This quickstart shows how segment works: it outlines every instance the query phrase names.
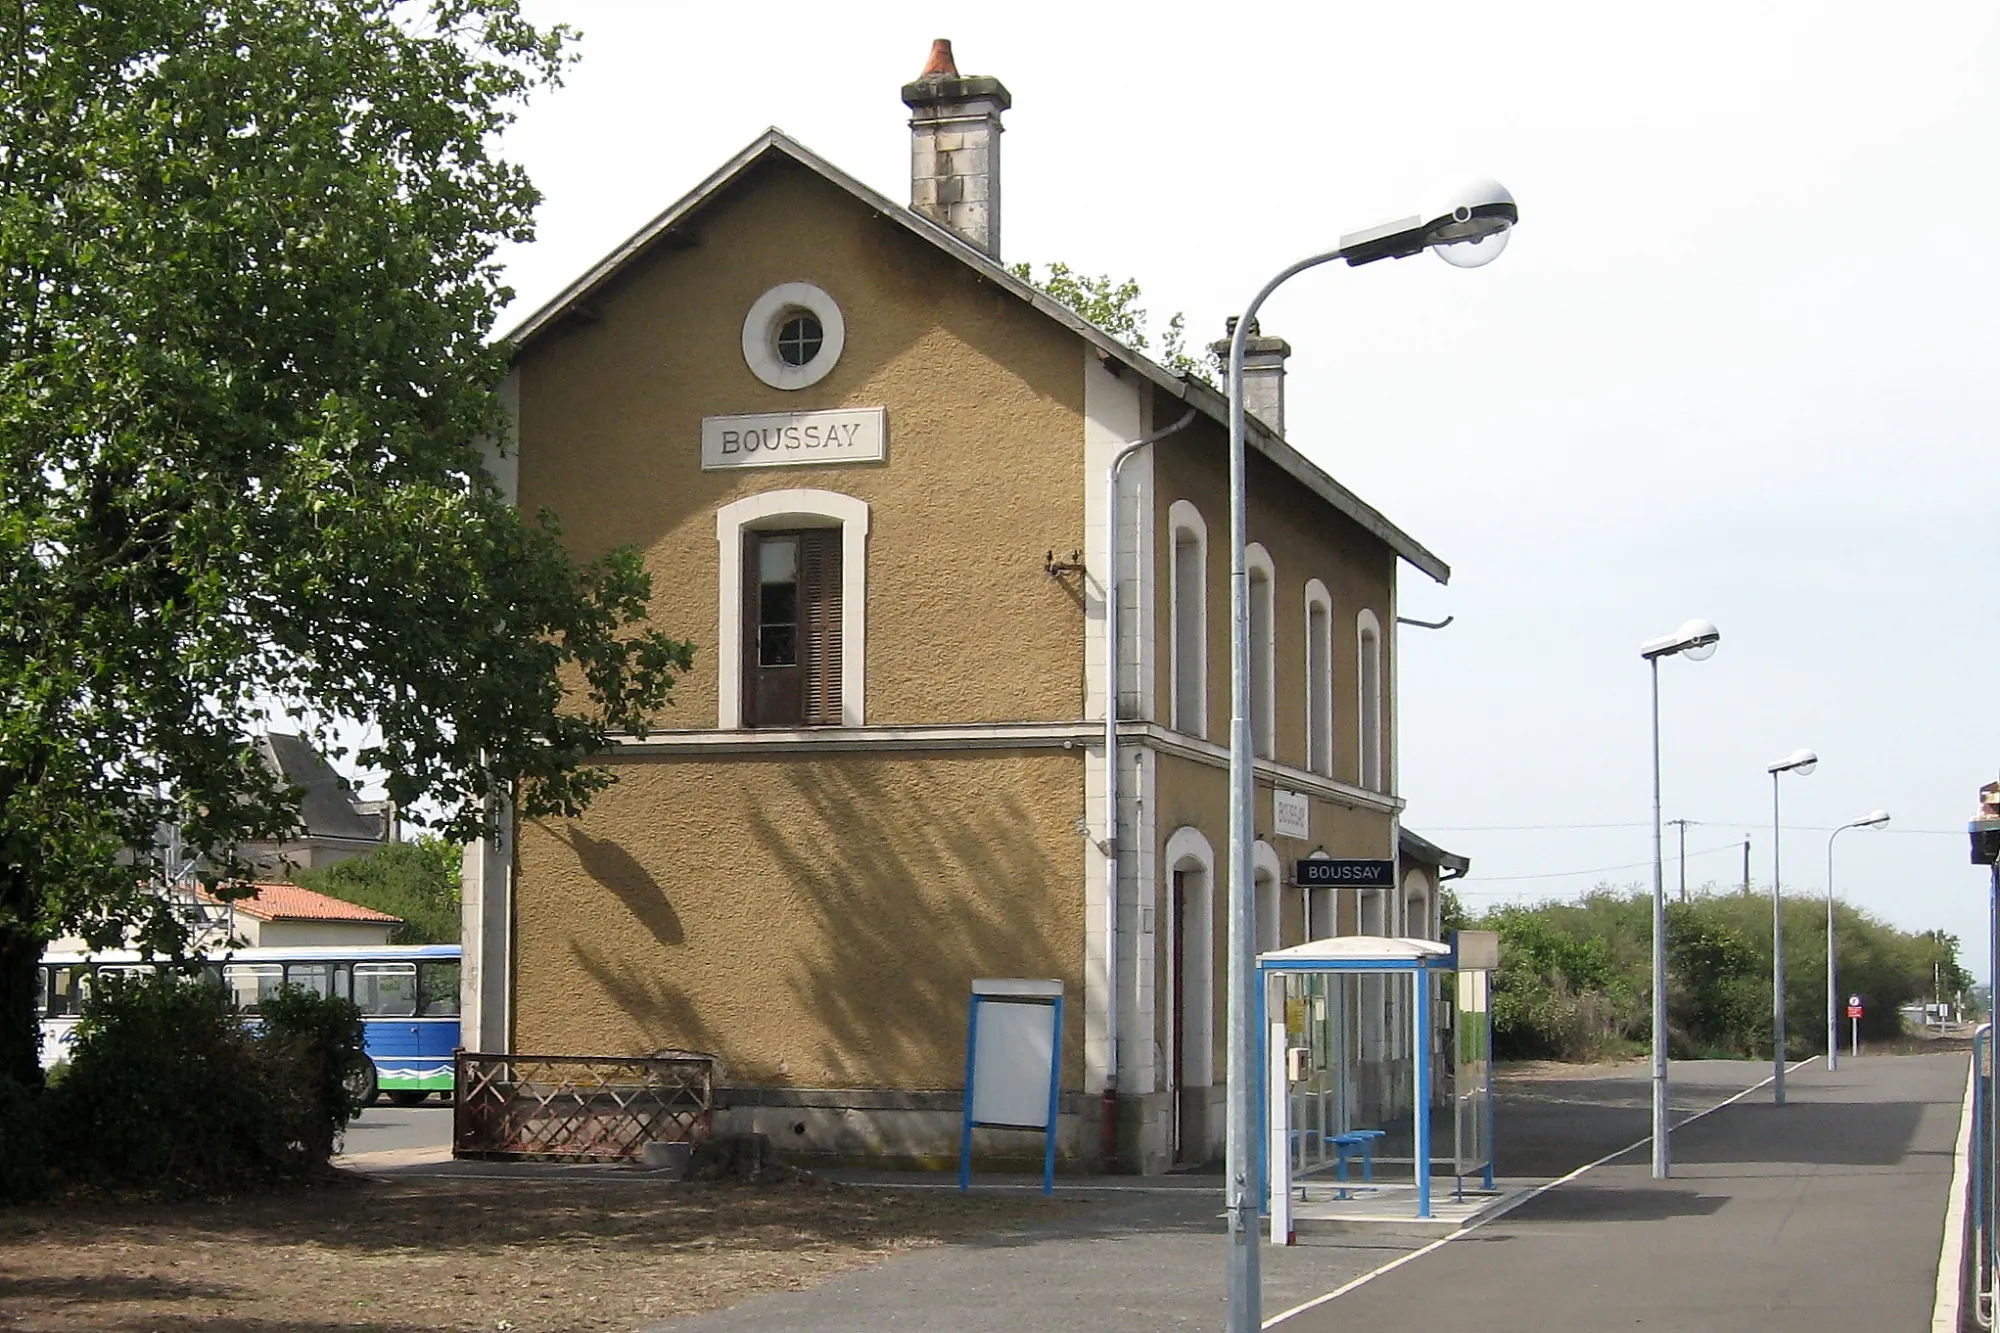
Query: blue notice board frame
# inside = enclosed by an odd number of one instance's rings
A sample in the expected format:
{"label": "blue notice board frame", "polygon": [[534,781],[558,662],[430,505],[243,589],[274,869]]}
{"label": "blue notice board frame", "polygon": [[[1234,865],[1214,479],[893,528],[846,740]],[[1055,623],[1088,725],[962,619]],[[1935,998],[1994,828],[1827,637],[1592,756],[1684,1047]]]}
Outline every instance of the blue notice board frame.
{"label": "blue notice board frame", "polygon": [[[1058,980],[1024,979],[981,979],[973,982],[968,1019],[966,1074],[961,1137],[960,1191],[970,1189],[973,1132],[976,1127],[1039,1131],[1044,1133],[1043,1194],[1053,1193],[1063,1017],[1062,983]],[[1022,1058],[1033,1060],[1038,1053],[1026,1047],[997,1053],[1016,1067],[1005,1072],[1011,1087],[993,1088],[994,1069],[989,1065],[988,1082],[983,1092],[979,1080],[982,1009],[989,1004],[1049,1010],[1048,1068],[1039,1124],[1022,1117],[980,1118],[981,1102],[1008,1093],[1008,1107],[1025,1107],[1036,1088],[1027,1081],[1030,1076],[1039,1081],[1040,1071],[1021,1068]],[[996,1027],[988,1033],[989,1053],[996,1043],[1018,1041],[1016,1026]]]}

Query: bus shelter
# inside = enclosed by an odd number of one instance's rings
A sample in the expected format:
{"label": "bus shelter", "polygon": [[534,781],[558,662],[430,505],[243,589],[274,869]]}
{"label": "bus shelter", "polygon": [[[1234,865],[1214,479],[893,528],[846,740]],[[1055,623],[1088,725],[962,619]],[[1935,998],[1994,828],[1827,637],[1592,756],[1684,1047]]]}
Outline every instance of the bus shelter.
{"label": "bus shelter", "polygon": [[[1418,938],[1347,936],[1322,939],[1259,956],[1256,1016],[1263,1043],[1259,1092],[1268,1131],[1261,1158],[1273,1240],[1289,1243],[1294,1190],[1331,1172],[1338,1194],[1413,1192],[1417,1219],[1432,1218],[1432,1171],[1447,1167],[1462,1198],[1468,1176],[1479,1175],[1483,1189],[1493,1189],[1491,973],[1498,963],[1497,936],[1490,932],[1455,932],[1449,944]],[[1433,1107],[1450,1108],[1450,1156],[1436,1153]],[[1409,1154],[1377,1153],[1386,1140],[1402,1138],[1388,1123],[1408,1114]],[[1407,1163],[1409,1185],[1393,1183]],[[1399,1012],[1408,1028],[1395,1031]]]}

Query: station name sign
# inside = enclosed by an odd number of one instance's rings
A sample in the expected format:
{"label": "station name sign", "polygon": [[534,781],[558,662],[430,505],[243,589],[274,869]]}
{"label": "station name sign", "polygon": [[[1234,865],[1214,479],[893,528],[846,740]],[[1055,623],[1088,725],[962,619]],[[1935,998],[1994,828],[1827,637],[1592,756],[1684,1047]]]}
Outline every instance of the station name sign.
{"label": "station name sign", "polygon": [[1394,883],[1394,861],[1384,859],[1343,859],[1316,857],[1295,861],[1294,884],[1302,886],[1328,886],[1390,888]]}
{"label": "station name sign", "polygon": [[870,408],[703,417],[701,446],[703,470],[743,467],[838,464],[882,461],[886,455],[886,408]]}

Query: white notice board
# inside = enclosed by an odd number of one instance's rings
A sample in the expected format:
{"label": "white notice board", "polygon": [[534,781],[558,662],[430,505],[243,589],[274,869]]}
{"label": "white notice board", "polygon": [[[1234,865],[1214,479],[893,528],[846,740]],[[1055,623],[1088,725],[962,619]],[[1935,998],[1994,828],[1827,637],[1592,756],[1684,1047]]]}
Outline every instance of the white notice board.
{"label": "white notice board", "polygon": [[1056,1006],[1045,1000],[1016,1000],[990,995],[979,1001],[972,1084],[972,1122],[981,1126],[1044,1129],[1049,1125],[1049,1072],[1055,1058]]}

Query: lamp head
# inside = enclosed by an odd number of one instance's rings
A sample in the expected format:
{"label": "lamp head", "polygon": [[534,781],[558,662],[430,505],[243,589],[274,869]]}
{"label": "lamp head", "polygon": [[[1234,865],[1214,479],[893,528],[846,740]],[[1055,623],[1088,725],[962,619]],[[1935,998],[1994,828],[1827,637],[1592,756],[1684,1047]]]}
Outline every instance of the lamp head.
{"label": "lamp head", "polygon": [[1888,811],[1878,809],[1871,812],[1859,820],[1855,821],[1855,827],[1873,827],[1877,828],[1885,826],[1890,822],[1891,817]]}
{"label": "lamp head", "polygon": [[1442,259],[1456,267],[1473,268],[1492,262],[1505,248],[1511,231],[1518,221],[1518,207],[1511,193],[1495,181],[1478,179],[1449,197],[1442,209],[1424,225],[1424,243]]}
{"label": "lamp head", "polygon": [[1804,776],[1812,774],[1818,762],[1816,753],[1809,749],[1800,748],[1785,759],[1769,765],[1767,771],[1773,774],[1791,772]]}
{"label": "lamp head", "polygon": [[1651,660],[1666,656],[1681,655],[1692,661],[1702,661],[1713,655],[1720,636],[1716,627],[1706,620],[1694,619],[1686,622],[1673,634],[1644,642],[1640,649],[1642,657]]}

